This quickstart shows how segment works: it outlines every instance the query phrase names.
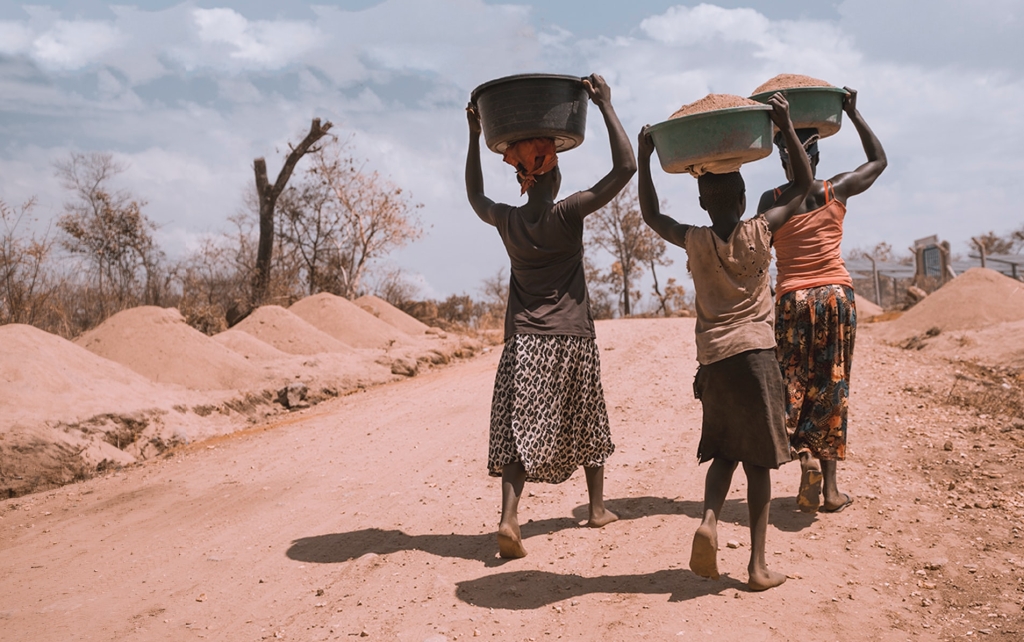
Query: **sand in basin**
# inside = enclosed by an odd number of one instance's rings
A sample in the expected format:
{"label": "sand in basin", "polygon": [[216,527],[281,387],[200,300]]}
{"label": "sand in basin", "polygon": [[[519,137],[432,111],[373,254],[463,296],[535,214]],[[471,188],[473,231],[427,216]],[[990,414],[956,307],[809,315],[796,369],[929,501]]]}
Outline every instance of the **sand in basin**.
{"label": "sand in basin", "polygon": [[151,306],[143,306],[122,311],[109,318],[99,326],[75,339],[75,343],[98,355],[119,363],[156,382],[177,384],[197,390],[226,390],[246,387],[259,376],[244,358],[188,325],[178,310]]}
{"label": "sand in basin", "polygon": [[429,326],[380,298],[373,295],[364,295],[353,302],[366,310],[381,320],[410,335],[414,336],[422,334],[428,330]]}
{"label": "sand in basin", "polygon": [[725,94],[709,94],[709,95],[695,102],[684,105],[670,116],[670,119],[678,118],[699,113],[738,107],[753,106],[764,106],[763,104],[740,96]]}
{"label": "sand in basin", "polygon": [[773,91],[777,91],[791,88],[814,87],[833,87],[833,85],[822,80],[807,76],[796,74],[780,74],[767,81],[755,89],[752,95]]}
{"label": "sand in basin", "polygon": [[890,341],[900,341],[926,332],[933,327],[943,331],[980,329],[998,324],[1024,320],[1024,284],[993,270],[985,268],[972,268],[944,285],[898,318],[886,324],[883,334]]}
{"label": "sand in basin", "polygon": [[212,339],[218,343],[254,362],[288,358],[293,356],[274,347],[243,331],[232,328],[214,335]]}
{"label": "sand in basin", "polygon": [[233,328],[249,334],[281,351],[292,354],[314,354],[327,352],[352,353],[352,348],[318,329],[290,311],[282,307],[274,305],[266,305],[257,309]]}
{"label": "sand in basin", "polygon": [[321,293],[305,298],[293,304],[288,310],[315,327],[347,345],[359,348],[387,348],[394,344],[407,344],[412,341],[408,335],[373,315],[347,299],[327,293]]}
{"label": "sand in basin", "polygon": [[28,424],[53,420],[70,420],[84,418],[104,412],[125,412],[157,405],[172,394],[129,368],[99,356],[62,338],[27,325],[9,324],[0,327],[0,433],[16,424]]}

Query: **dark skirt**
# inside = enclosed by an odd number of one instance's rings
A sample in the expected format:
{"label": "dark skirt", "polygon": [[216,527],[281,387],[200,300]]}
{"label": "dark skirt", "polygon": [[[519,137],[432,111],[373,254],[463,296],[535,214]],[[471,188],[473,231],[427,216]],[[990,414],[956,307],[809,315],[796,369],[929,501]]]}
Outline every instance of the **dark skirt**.
{"label": "dark skirt", "polygon": [[694,395],[701,401],[703,409],[702,433],[698,451],[699,462],[720,458],[774,469],[792,459],[786,432],[784,403],[785,389],[774,350],[750,350],[699,368],[694,381]]}
{"label": "dark skirt", "polygon": [[522,462],[530,482],[559,483],[568,479],[580,466],[601,467],[614,450],[601,382],[599,355],[595,339],[586,337],[516,334],[506,342],[497,370],[493,394],[489,440],[488,471],[491,476],[500,476],[505,465],[518,461]]}
{"label": "dark skirt", "polygon": [[827,460],[843,460],[846,456],[848,403],[851,371],[856,329],[855,295],[851,288],[839,285],[830,285],[800,290],[783,295],[777,304],[776,323],[777,356],[787,388],[786,397],[787,428],[794,453],[809,452],[816,458]]}

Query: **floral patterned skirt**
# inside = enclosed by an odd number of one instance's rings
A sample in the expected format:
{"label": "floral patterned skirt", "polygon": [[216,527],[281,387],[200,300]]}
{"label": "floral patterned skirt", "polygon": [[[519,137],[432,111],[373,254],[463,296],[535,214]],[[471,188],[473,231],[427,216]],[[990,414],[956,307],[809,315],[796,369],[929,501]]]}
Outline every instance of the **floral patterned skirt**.
{"label": "floral patterned skirt", "polygon": [[522,462],[530,482],[560,483],[568,479],[580,466],[601,467],[614,450],[600,375],[599,354],[595,339],[586,337],[516,334],[506,342],[496,373],[490,423],[488,470],[491,476],[500,476],[504,465],[518,461]]}
{"label": "floral patterned skirt", "polygon": [[846,458],[848,404],[850,377],[856,330],[856,312],[854,291],[847,286],[829,285],[790,292],[782,296],[777,304],[775,326],[778,359],[787,390],[786,399],[787,428],[793,453],[809,452],[816,458],[827,460],[842,460]]}

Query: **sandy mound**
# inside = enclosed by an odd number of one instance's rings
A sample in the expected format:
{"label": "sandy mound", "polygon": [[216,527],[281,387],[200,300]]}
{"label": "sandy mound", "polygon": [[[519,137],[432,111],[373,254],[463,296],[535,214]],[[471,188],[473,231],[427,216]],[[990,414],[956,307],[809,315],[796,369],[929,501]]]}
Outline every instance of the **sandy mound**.
{"label": "sandy mound", "polygon": [[891,341],[900,341],[925,333],[934,327],[942,331],[982,329],[996,324],[1024,320],[1024,284],[990,269],[972,268],[934,292],[897,319],[887,324],[883,332],[884,338]]}
{"label": "sandy mound", "polygon": [[101,357],[67,340],[27,325],[12,324],[0,326],[0,406],[0,433],[16,424],[26,424],[54,420],[73,420],[107,412],[119,411],[126,412],[155,405],[156,400],[168,397],[168,393],[141,375],[120,364]]}
{"label": "sandy mound", "polygon": [[188,325],[178,310],[147,306],[122,311],[109,318],[99,326],[77,338],[75,343],[98,355],[119,363],[156,382],[178,384],[189,388],[203,390],[223,390],[247,387],[256,377],[255,371],[242,357]]}
{"label": "sandy mound", "polygon": [[288,310],[276,305],[269,305],[258,308],[233,329],[247,333],[277,349],[290,354],[315,354],[325,352],[349,353],[353,350],[347,345],[326,334]]}
{"label": "sandy mound", "polygon": [[752,95],[791,88],[810,87],[834,87],[830,83],[812,77],[796,74],[780,74],[764,83],[755,89]]}
{"label": "sandy mound", "polygon": [[291,357],[291,355],[278,349],[243,331],[235,329],[230,329],[212,336],[214,341],[252,361],[265,361]]}
{"label": "sandy mound", "polygon": [[429,326],[385,301],[373,295],[364,295],[353,302],[383,321],[408,334],[414,336],[422,334],[428,330]]}
{"label": "sandy mound", "polygon": [[750,106],[763,106],[763,104],[743,97],[727,94],[709,94],[709,95],[695,102],[684,105],[670,116],[670,119],[678,118],[699,113],[730,108]]}
{"label": "sandy mound", "polygon": [[858,320],[864,320],[881,315],[884,311],[882,308],[864,296],[856,295],[855,300]]}
{"label": "sandy mound", "polygon": [[927,336],[914,340],[913,347],[950,359],[970,361],[991,366],[1019,367],[1024,361],[1024,320],[997,324],[979,329],[945,331],[934,337]]}
{"label": "sandy mound", "polygon": [[327,293],[321,293],[303,299],[293,304],[288,310],[293,313],[321,331],[350,346],[361,348],[387,348],[394,344],[407,344],[411,342],[408,335],[373,315],[347,299]]}

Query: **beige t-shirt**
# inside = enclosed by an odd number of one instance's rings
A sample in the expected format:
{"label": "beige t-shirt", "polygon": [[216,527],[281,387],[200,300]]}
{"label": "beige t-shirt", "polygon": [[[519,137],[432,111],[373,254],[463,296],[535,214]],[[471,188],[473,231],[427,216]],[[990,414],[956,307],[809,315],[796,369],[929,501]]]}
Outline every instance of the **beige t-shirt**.
{"label": "beige t-shirt", "polygon": [[710,227],[692,227],[683,239],[688,258],[688,268],[693,276],[697,317],[696,330],[696,343],[698,363],[707,365],[746,351],[756,349],[773,349],[776,345],[774,331],[773,302],[770,295],[768,270],[771,260],[771,233],[763,214],[749,219],[741,220],[726,242],[719,238]]}

